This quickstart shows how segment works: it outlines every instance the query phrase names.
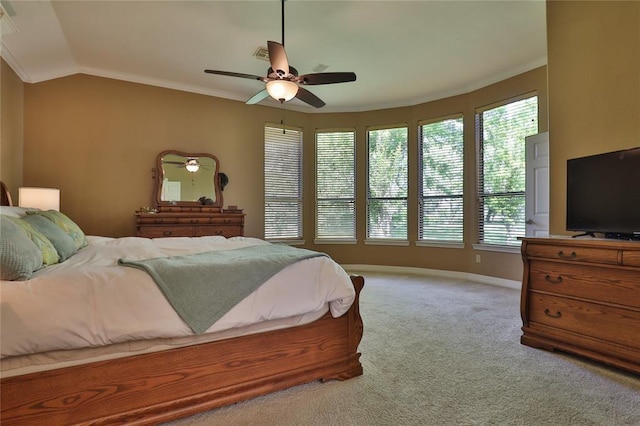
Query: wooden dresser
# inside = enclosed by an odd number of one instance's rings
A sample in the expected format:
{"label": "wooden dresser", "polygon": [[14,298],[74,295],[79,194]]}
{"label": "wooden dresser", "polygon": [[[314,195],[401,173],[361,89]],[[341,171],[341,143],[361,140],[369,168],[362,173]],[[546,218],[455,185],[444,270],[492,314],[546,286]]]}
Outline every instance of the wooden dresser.
{"label": "wooden dresser", "polygon": [[177,207],[173,209],[164,207],[162,211],[157,213],[148,213],[136,212],[137,236],[149,238],[170,237],[187,237],[214,236],[218,235],[226,237],[243,236],[244,232],[244,215],[241,210],[222,210],[218,208],[196,207]]}
{"label": "wooden dresser", "polygon": [[154,208],[151,212],[149,207],[141,207],[141,211],[136,212],[136,236],[149,238],[219,236],[231,237],[244,235],[244,215],[242,210],[233,205],[223,210],[223,190],[229,180],[227,175],[220,172],[220,161],[214,155],[206,153],[189,153],[173,150],[168,150],[159,153],[156,158],[156,168],[152,169],[154,181]]}
{"label": "wooden dresser", "polygon": [[522,252],[524,263],[524,274],[521,298],[521,314],[523,322],[521,343],[532,347],[564,351],[583,356],[640,374],[640,242],[595,239],[547,238],[525,238],[522,242]]}

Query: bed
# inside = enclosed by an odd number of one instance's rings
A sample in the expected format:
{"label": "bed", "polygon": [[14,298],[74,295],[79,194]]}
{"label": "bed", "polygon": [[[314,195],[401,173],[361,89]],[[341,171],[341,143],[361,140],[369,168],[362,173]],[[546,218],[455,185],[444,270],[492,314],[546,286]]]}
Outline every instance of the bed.
{"label": "bed", "polygon": [[[201,333],[196,333],[169,304],[149,273],[138,268],[116,264],[125,255],[135,261],[158,257],[196,256],[219,250],[237,251],[270,244],[253,238],[189,237],[151,239],[134,237],[117,239],[86,235],[86,245],[64,261],[38,270],[27,281],[2,281],[2,337],[1,424],[155,424],[316,380],[346,380],[362,374],[358,348],[364,328],[359,311],[359,294],[365,282],[362,277],[348,275],[327,256],[315,256],[289,264]],[[288,294],[295,302],[283,304],[295,306],[294,311],[274,314],[275,309],[267,305],[260,307],[261,293]],[[326,294],[304,303],[291,294],[333,281]],[[101,320],[94,317],[109,297],[126,308]],[[66,332],[72,338],[60,343],[51,336],[67,326],[61,318],[66,317],[81,328]],[[15,318],[22,318],[18,332],[8,327]],[[143,299],[148,309],[134,309],[136,298]],[[121,330],[129,324],[136,324],[137,330]],[[37,315],[48,319],[37,327]],[[244,319],[242,312],[253,313],[254,318]],[[308,302],[307,312],[295,311]],[[88,301],[92,309],[82,308],[82,301]],[[46,300],[29,298],[41,293]],[[56,315],[54,306],[65,308]],[[88,284],[90,278],[102,284]],[[28,301],[19,307],[16,300]],[[9,221],[4,214],[1,222]]]}

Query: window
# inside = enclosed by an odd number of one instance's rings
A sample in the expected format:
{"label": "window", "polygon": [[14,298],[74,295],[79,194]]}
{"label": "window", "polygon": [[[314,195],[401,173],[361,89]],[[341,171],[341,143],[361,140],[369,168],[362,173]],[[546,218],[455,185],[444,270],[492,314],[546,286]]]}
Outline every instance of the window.
{"label": "window", "polygon": [[418,240],[423,241],[454,242],[461,243],[463,239],[463,194],[464,180],[463,171],[464,155],[463,120],[462,116],[444,118],[434,122],[419,123],[419,201]]}
{"label": "window", "polygon": [[516,238],[525,236],[525,137],[538,133],[538,101],[536,95],[479,111],[476,115],[476,131],[478,155],[478,222],[479,242],[485,244],[514,246],[520,243]]}
{"label": "window", "polygon": [[317,239],[338,240],[355,240],[355,131],[318,131],[316,135],[316,235]]}
{"label": "window", "polygon": [[408,162],[408,127],[397,127],[395,128],[369,129],[367,133],[368,147],[367,238],[372,239],[407,239],[407,204]]}
{"label": "window", "polygon": [[270,127],[268,124],[265,128],[265,153],[264,170],[265,200],[264,223],[264,233],[265,239],[302,239],[302,129],[296,129],[277,127]]}

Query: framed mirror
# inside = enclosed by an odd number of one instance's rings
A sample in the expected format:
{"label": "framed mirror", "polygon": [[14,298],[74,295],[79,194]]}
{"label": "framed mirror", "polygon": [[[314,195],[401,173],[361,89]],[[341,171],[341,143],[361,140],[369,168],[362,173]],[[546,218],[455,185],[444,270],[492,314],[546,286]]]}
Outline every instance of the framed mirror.
{"label": "framed mirror", "polygon": [[219,161],[214,155],[203,153],[194,154],[171,150],[160,152],[157,158],[157,164],[155,184],[155,201],[159,211],[164,207],[196,207],[221,208],[223,204],[219,176]]}

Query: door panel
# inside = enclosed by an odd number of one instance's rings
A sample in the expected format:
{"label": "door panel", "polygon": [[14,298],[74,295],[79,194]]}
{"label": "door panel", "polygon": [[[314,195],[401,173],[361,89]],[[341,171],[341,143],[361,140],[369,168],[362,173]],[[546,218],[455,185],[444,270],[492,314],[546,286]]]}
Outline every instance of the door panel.
{"label": "door panel", "polygon": [[548,132],[544,132],[526,138],[526,201],[525,209],[526,225],[526,236],[531,237],[547,237],[549,232],[549,143]]}

